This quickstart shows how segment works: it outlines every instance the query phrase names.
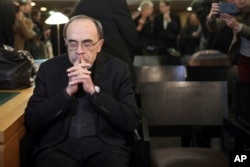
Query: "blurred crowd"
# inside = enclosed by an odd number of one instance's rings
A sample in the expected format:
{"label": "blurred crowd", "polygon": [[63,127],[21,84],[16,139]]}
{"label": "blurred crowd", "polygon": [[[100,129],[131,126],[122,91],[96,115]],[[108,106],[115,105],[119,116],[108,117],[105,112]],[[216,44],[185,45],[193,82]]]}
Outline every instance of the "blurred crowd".
{"label": "blurred crowd", "polygon": [[[127,27],[127,30],[118,30],[121,34],[121,39],[132,42],[126,42],[130,55],[143,55],[148,54],[163,55],[167,55],[171,54],[180,56],[187,55],[191,55],[198,51],[209,49],[216,50],[229,55],[233,64],[238,63],[239,57],[242,56],[249,58],[250,56],[248,50],[250,28],[248,18],[250,0],[194,0],[191,4],[193,10],[183,17],[171,10],[171,1],[165,0],[161,0],[156,3],[149,0],[143,0],[139,5],[137,13],[133,15],[126,14],[118,18],[119,12],[113,16],[109,16],[108,12],[106,6],[102,12],[103,16],[99,15],[88,7],[99,2],[90,2],[86,0],[82,0],[73,7],[66,9],[64,13],[66,16],[81,14],[86,14],[100,20],[104,26],[104,31],[110,30],[104,34],[106,42],[103,48],[112,53],[116,47],[108,45],[112,39],[114,44],[118,45],[120,40],[107,33],[116,31],[111,31],[112,24],[108,19],[113,17],[119,28]],[[58,55],[55,48],[58,42],[56,36],[56,26],[50,26],[45,28],[41,21],[41,13],[37,8],[32,8],[31,4],[32,0],[18,0],[14,3],[9,0],[1,0],[0,11],[0,31],[1,35],[0,42],[0,46],[5,45],[13,46],[16,49],[27,49],[35,58],[50,57]],[[220,13],[219,3],[235,3],[237,7],[237,12],[233,15]],[[125,20],[128,15],[134,23],[136,27],[131,27],[124,23],[118,23]],[[61,54],[67,51],[65,46],[63,37],[61,37],[60,46],[61,44]],[[138,34],[138,41],[131,35],[126,35],[126,33],[134,31],[135,28]],[[131,48],[133,42],[137,43],[134,51]],[[60,30],[63,31],[63,24]],[[230,49],[234,46],[237,49]],[[107,14],[107,18],[103,17]],[[88,4],[84,6],[81,4]]]}
{"label": "blurred crowd", "polygon": [[[178,55],[190,55],[200,50],[210,49],[214,49],[226,53],[229,46],[231,42],[232,36],[232,31],[228,28],[225,27],[224,32],[228,31],[225,35],[217,32],[209,32],[206,22],[206,18],[209,13],[211,8],[211,4],[217,0],[208,0],[204,1],[198,0],[194,0],[191,5],[193,10],[187,14],[186,18],[184,18],[185,22],[181,23],[180,16],[176,13],[172,12],[171,7],[171,1],[160,1],[158,8],[160,12],[159,14],[155,14],[154,10],[158,7],[154,7],[154,2],[147,0],[145,0],[140,3],[138,10],[139,10],[138,14],[134,17],[134,21],[137,27],[136,27],[139,34],[139,46],[136,54],[171,54],[172,49],[181,53]],[[221,42],[220,39],[226,39],[226,42]]]}
{"label": "blurred crowd", "polygon": [[13,2],[9,0],[2,0],[0,6],[1,10],[0,18],[2,30],[1,28],[1,37],[0,44],[1,46],[6,45],[10,46],[18,50],[27,50],[36,58],[43,58],[47,56],[51,56],[52,53],[48,53],[47,46],[51,43],[47,43],[50,37],[50,29],[44,30],[43,25],[41,21],[41,11],[31,6],[32,0],[19,0]]}

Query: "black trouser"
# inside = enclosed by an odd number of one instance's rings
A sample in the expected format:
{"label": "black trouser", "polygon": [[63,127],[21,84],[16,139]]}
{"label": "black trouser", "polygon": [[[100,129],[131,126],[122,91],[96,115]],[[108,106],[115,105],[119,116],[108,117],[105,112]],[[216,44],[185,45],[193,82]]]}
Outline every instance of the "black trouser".
{"label": "black trouser", "polygon": [[36,159],[35,163],[35,167],[110,167],[114,166],[121,167],[128,167],[130,163],[131,155],[129,152],[122,149],[118,147],[109,145],[102,142],[100,139],[91,137],[80,141],[78,140],[69,140],[59,145],[42,152]]}

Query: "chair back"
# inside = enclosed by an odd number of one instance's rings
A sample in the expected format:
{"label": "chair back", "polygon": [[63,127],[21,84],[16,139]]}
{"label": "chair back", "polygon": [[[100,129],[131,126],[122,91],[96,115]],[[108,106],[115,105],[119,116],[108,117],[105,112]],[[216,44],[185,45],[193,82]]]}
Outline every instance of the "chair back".
{"label": "chair back", "polygon": [[172,81],[185,81],[186,75],[186,69],[184,65],[178,65],[174,66],[139,66],[135,67],[137,82],[138,88],[137,86],[136,93],[138,93],[139,95],[140,90],[139,90],[141,82],[142,83],[149,82],[153,82]]}
{"label": "chair back", "polygon": [[152,82],[171,81],[185,81],[186,75],[186,69],[184,65],[178,65],[174,66],[139,66],[135,67],[136,74],[138,83],[148,82]]}
{"label": "chair back", "polygon": [[218,82],[190,82],[175,81],[171,82],[159,82],[143,83],[140,88],[141,94],[141,106],[142,112],[146,118],[149,126],[158,126],[193,125],[197,126],[202,125],[210,126],[218,125],[222,125],[223,116],[227,115],[227,83],[222,81]]}

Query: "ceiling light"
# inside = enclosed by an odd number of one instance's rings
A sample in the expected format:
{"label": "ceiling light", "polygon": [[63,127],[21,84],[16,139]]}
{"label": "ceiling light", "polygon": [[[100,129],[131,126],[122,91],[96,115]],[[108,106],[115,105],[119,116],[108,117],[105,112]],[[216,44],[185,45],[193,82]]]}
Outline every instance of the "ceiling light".
{"label": "ceiling light", "polygon": [[187,7],[187,11],[192,11],[192,7]]}
{"label": "ceiling light", "polygon": [[45,12],[47,11],[47,8],[46,7],[42,7],[41,6],[40,11]]}

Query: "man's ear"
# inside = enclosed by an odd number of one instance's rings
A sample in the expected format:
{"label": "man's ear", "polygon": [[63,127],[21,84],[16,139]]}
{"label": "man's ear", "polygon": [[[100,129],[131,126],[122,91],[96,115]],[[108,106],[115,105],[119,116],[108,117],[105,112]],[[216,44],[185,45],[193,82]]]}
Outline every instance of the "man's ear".
{"label": "man's ear", "polygon": [[101,39],[98,44],[98,48],[99,46],[98,51],[99,52],[100,52],[102,47],[104,43],[104,39]]}
{"label": "man's ear", "polygon": [[64,42],[66,47],[69,46],[67,44],[67,40],[68,39],[64,38]]}

